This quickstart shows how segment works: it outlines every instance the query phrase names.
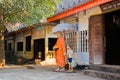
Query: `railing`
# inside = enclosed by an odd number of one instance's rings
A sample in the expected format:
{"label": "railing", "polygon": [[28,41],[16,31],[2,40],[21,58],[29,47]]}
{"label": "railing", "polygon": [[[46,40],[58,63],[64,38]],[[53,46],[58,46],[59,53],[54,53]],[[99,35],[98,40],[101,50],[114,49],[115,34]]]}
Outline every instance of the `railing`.
{"label": "railing", "polygon": [[88,52],[88,31],[86,30],[82,31],[67,31],[66,34],[66,41],[67,45],[69,45],[72,49],[74,52]]}

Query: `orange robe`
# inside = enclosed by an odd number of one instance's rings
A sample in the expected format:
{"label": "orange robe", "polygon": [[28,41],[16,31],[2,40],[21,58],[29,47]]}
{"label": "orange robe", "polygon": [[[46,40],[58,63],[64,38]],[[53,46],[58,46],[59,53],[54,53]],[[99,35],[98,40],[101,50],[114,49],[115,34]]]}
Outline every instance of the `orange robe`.
{"label": "orange robe", "polygon": [[65,67],[65,55],[64,57],[65,49],[65,42],[63,38],[58,38],[56,44],[54,45],[58,47],[58,49],[59,50],[55,51],[55,55],[57,66],[63,67],[64,65]]}

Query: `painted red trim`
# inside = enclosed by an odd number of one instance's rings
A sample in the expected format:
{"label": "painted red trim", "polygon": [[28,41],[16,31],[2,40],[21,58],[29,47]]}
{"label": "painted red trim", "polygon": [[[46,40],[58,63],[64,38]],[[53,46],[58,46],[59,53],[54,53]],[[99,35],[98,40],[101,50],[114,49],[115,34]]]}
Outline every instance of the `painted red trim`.
{"label": "painted red trim", "polygon": [[58,14],[51,17],[47,18],[47,22],[50,22],[58,20],[71,15],[75,14],[79,12],[93,7],[96,6],[109,2],[114,0],[94,0],[91,2],[87,3],[83,5],[80,5],[71,9],[68,10]]}

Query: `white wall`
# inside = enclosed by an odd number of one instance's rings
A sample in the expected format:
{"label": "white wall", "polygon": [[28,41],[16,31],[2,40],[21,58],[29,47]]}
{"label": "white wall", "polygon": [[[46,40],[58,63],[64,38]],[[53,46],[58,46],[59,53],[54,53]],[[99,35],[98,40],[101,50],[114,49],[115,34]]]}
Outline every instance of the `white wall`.
{"label": "white wall", "polygon": [[88,30],[89,26],[88,28],[89,24],[89,20],[90,16],[100,14],[102,13],[100,7],[98,6],[93,8],[92,8],[85,11],[80,12],[79,14],[79,18],[78,23],[79,31]]}
{"label": "white wall", "polygon": [[[84,31],[87,30],[88,34],[89,35],[89,19],[93,15],[101,14],[102,13],[100,7],[99,6],[96,6],[97,7],[92,8],[85,11],[83,11],[79,13],[78,27],[79,31]],[[88,50],[88,52],[80,52],[80,51],[77,54],[76,58],[77,58],[77,61],[79,65],[86,65],[89,64],[89,50]],[[88,38],[89,36],[86,36],[87,39],[87,41],[89,38]],[[81,44],[81,42],[78,42],[79,44]],[[87,48],[89,45],[87,45]],[[81,48],[79,47],[79,48]],[[83,43],[83,42],[82,43]],[[88,48],[89,49],[89,48]]]}

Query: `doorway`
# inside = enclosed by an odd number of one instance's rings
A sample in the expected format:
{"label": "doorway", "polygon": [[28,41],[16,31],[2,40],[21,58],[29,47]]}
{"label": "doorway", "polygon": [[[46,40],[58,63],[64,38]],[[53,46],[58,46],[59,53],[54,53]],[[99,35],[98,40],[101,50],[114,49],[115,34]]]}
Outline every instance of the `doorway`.
{"label": "doorway", "polygon": [[120,37],[119,39],[120,35],[120,13],[119,15],[120,11],[119,9],[118,11],[116,11],[109,13],[105,14],[105,63],[111,65],[120,65]]}
{"label": "doorway", "polygon": [[38,39],[34,40],[34,59],[37,58],[41,59],[41,61],[45,60],[45,39],[43,37],[42,39]]}
{"label": "doorway", "polygon": [[57,40],[57,38],[48,38],[48,50],[51,51],[53,50],[53,46],[54,46]]}

